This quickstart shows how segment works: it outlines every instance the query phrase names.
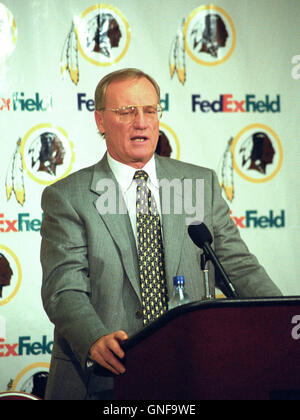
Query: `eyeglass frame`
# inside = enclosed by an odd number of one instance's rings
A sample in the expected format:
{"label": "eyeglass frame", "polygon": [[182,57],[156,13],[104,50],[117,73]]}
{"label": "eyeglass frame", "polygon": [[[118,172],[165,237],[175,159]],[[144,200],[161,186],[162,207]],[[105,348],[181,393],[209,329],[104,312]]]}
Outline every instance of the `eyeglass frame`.
{"label": "eyeglass frame", "polygon": [[[122,117],[122,115],[117,113],[121,110],[125,110],[131,108],[135,108],[137,111],[137,108],[152,107],[156,108],[158,120],[160,120],[162,116],[163,110],[160,104],[156,104],[158,105],[130,105],[124,106],[117,108],[101,108],[96,110],[100,112],[105,111],[111,111],[117,114],[119,116],[117,117]],[[137,114],[135,111],[135,118]]]}

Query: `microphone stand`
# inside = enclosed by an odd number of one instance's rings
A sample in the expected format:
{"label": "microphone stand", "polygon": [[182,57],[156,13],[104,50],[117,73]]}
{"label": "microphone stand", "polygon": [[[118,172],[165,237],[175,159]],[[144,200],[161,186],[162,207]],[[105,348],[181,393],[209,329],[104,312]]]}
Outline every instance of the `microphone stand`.
{"label": "microphone stand", "polygon": [[207,262],[208,260],[207,256],[205,252],[204,251],[201,255],[201,259],[200,264],[203,275],[203,281],[205,294],[204,299],[213,299],[213,297],[210,292],[209,281],[208,274],[208,270],[206,267]]}
{"label": "microphone stand", "polygon": [[[218,270],[221,276],[222,280],[222,284],[226,291],[224,291],[226,296],[232,298],[237,298],[238,295],[228,277],[221,264],[217,259],[214,253],[208,244],[204,244],[202,250],[203,248],[203,253],[201,256],[201,268],[203,272],[204,281],[206,294],[210,295],[208,288],[207,290],[206,281],[208,285],[208,270],[204,269],[208,260],[211,260],[214,265],[216,270]],[[208,297],[209,300],[212,297]]]}

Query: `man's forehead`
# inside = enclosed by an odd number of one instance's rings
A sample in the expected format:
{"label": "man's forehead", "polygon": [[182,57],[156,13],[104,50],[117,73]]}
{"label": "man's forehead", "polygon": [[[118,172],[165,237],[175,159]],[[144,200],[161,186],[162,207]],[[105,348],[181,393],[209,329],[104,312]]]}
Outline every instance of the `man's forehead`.
{"label": "man's forehead", "polygon": [[141,78],[119,79],[115,80],[110,83],[107,88],[106,93],[105,100],[106,98],[106,104],[110,102],[117,102],[123,105],[124,101],[130,104],[135,104],[135,102],[130,103],[139,99],[145,99],[151,100],[149,104],[157,101],[157,94],[155,89],[151,82],[145,77],[139,77]]}

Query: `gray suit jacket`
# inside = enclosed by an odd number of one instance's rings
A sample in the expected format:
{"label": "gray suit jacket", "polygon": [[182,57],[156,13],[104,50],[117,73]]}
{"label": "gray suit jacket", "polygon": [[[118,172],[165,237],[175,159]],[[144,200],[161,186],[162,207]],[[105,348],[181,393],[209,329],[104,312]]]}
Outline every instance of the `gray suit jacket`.
{"label": "gray suit jacket", "polygon": [[[108,180],[117,184],[105,157],[98,164],[74,173],[44,190],[42,204],[44,214],[41,232],[42,237],[41,256],[43,275],[42,296],[44,307],[50,319],[55,325],[54,344],[47,390],[47,399],[83,399],[90,393],[111,388],[114,380],[107,372],[99,370],[97,375],[86,368],[90,347],[99,337],[122,328],[130,335],[142,328],[141,301],[137,263],[136,245],[128,214],[99,214],[99,199],[107,193],[99,181]],[[204,222],[212,233],[215,251],[236,289],[240,297],[273,296],[281,294],[254,256],[250,254],[230,217],[228,208],[222,197],[217,178],[214,171],[167,158],[156,156],[157,178],[171,181],[175,179],[204,179]],[[172,278],[176,274],[185,276],[187,293],[194,300],[200,300],[203,295],[202,277],[199,264],[201,250],[194,245],[187,232],[186,214],[173,214],[174,200],[181,198],[175,194],[175,198],[171,199],[170,214],[163,214],[162,220],[168,290],[172,291]],[[213,291],[215,281],[213,267],[210,267],[210,283]],[[116,203],[122,207],[122,198],[116,187]]]}

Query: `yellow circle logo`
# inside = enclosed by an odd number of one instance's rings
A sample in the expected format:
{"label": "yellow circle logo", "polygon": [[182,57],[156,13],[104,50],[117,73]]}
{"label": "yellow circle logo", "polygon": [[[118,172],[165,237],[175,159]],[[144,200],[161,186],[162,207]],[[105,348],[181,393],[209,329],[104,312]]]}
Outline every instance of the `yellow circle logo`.
{"label": "yellow circle logo", "polygon": [[263,183],[269,181],[277,175],[282,165],[283,155],[282,145],[278,136],[268,125],[258,123],[249,125],[242,129],[233,140],[231,145],[231,149],[233,160],[233,167],[240,176],[248,181],[255,183]]}
{"label": "yellow circle logo", "polygon": [[20,263],[17,257],[12,250],[5,246],[0,244],[0,307],[6,304],[15,297],[20,287],[22,279],[22,272]]}
{"label": "yellow circle logo", "polygon": [[183,29],[185,44],[185,49],[190,57],[195,61],[200,64],[208,66],[213,66],[218,65],[226,61],[232,54],[234,50],[236,42],[236,32],[231,18],[226,11],[219,7],[214,5],[205,5],[197,8],[189,15],[185,22]]}
{"label": "yellow circle logo", "polygon": [[63,128],[47,123],[43,123],[33,127],[26,133],[21,142],[20,150],[23,160],[23,165],[30,178],[36,182],[43,185],[49,185],[58,180],[65,177],[71,172],[75,157],[73,149],[73,143],[69,140],[68,135]]}
{"label": "yellow circle logo", "polygon": [[78,19],[74,19],[75,26],[78,42],[78,48],[82,56],[91,63],[98,66],[108,66],[118,62],[124,57],[128,49],[131,35],[129,25],[125,17],[116,7],[105,4],[96,4],[85,10]]}
{"label": "yellow circle logo", "polygon": [[50,365],[50,363],[44,362],[37,362],[29,365],[22,370],[17,376],[13,382],[11,389],[11,391],[19,391],[27,393],[35,396],[42,399],[44,398],[45,391]]}

